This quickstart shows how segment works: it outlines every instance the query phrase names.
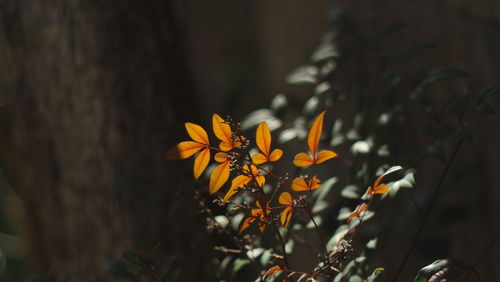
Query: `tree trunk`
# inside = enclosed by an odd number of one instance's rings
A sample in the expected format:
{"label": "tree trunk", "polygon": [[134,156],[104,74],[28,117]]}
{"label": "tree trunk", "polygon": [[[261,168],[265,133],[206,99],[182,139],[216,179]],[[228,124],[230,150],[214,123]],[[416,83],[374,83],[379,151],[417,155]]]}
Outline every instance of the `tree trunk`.
{"label": "tree trunk", "polygon": [[[41,0],[33,1],[1,0],[0,5],[0,90],[1,94],[0,121],[2,136],[0,153],[5,161],[12,185],[25,204],[27,216],[26,237],[32,261],[38,271],[54,270],[57,282],[70,273],[76,282],[91,279],[98,281],[111,281],[106,271],[110,260],[121,257],[124,251],[145,251],[160,243],[161,262],[168,256],[177,263],[188,263],[197,270],[197,257],[189,253],[194,230],[193,208],[187,205],[188,212],[179,212],[171,207],[178,198],[175,194],[174,176],[187,171],[163,162],[162,155],[178,138],[183,121],[196,119],[195,105],[185,61],[182,27],[179,23],[180,8],[172,1],[153,0],[149,1],[130,0],[110,1],[86,0]],[[184,272],[181,280],[199,280],[200,271]]]}

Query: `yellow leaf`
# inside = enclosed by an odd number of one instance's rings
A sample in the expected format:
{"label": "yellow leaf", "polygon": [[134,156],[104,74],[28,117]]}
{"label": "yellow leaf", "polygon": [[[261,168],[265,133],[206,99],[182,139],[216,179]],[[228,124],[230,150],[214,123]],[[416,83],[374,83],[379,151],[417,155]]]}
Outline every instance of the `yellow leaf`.
{"label": "yellow leaf", "polygon": [[256,219],[256,217],[248,216],[247,217],[243,219],[241,223],[240,222],[239,233],[240,233],[249,227]]}
{"label": "yellow leaf", "polygon": [[209,193],[212,194],[216,193],[227,181],[229,177],[230,171],[230,161],[226,160],[215,168],[211,175],[209,183]]}
{"label": "yellow leaf", "polygon": [[269,157],[269,161],[273,162],[277,161],[282,157],[283,153],[284,152],[280,149],[275,149],[275,151],[274,149]]}
{"label": "yellow leaf", "polygon": [[270,153],[271,140],[271,136],[269,128],[266,122],[261,122],[263,123],[260,123],[256,131],[256,140],[257,146],[263,154],[267,157],[269,157]]}
{"label": "yellow leaf", "polygon": [[280,194],[278,201],[280,204],[287,205],[292,205],[293,203],[292,197],[291,197],[290,193],[286,192],[284,192]]}
{"label": "yellow leaf", "polygon": [[295,166],[299,167],[303,167],[308,166],[313,164],[313,160],[310,158],[308,154],[304,153],[300,153],[296,155],[293,162]]}
{"label": "yellow leaf", "polygon": [[268,158],[261,153],[257,153],[253,155],[252,156],[252,162],[256,164],[262,164],[267,162],[268,160]]}
{"label": "yellow leaf", "polygon": [[380,184],[380,185],[375,188],[376,189],[369,188],[368,195],[380,194],[384,194],[388,192],[388,186],[385,184]]}
{"label": "yellow leaf", "polygon": [[167,152],[165,156],[166,159],[185,159],[190,157],[203,148],[207,146],[204,145],[196,142],[190,141],[185,141],[178,144]]}
{"label": "yellow leaf", "polygon": [[252,178],[248,176],[244,175],[239,175],[232,180],[231,188],[229,189],[244,187],[244,185],[251,181]]}
{"label": "yellow leaf", "polygon": [[308,186],[304,179],[299,177],[297,178],[296,178],[292,181],[292,185],[291,186],[294,191],[305,191],[309,190]]}
{"label": "yellow leaf", "polygon": [[265,177],[263,176],[257,176],[255,177],[257,182],[257,183],[259,187],[262,187],[265,183]]}
{"label": "yellow leaf", "polygon": [[225,142],[220,142],[219,147],[221,150],[226,152],[231,150],[232,148],[233,150],[233,145],[229,143]]}
{"label": "yellow leaf", "polygon": [[288,228],[289,223],[290,225],[291,219],[293,208],[291,207],[286,207],[281,213],[280,219],[281,223],[284,228]]}
{"label": "yellow leaf", "polygon": [[221,163],[227,160],[228,159],[228,155],[227,154],[222,152],[219,152],[215,154],[214,158],[217,162]]}
{"label": "yellow leaf", "polygon": [[185,123],[185,127],[189,135],[192,139],[193,140],[208,146],[209,144],[209,139],[207,134],[205,130],[200,126],[196,124],[192,123]]}
{"label": "yellow leaf", "polygon": [[225,123],[224,119],[223,119],[217,114],[213,114],[212,120],[213,128],[214,133],[218,139],[229,144],[232,144],[232,132],[230,127],[229,124]]}
{"label": "yellow leaf", "polygon": [[268,269],[264,275],[264,279],[266,279],[266,277],[274,275],[275,273],[283,269],[278,265],[277,265],[275,266],[274,266]]}
{"label": "yellow leaf", "polygon": [[317,164],[320,164],[328,160],[336,157],[338,155],[334,152],[329,150],[322,150],[317,156],[315,160],[316,165]]}
{"label": "yellow leaf", "polygon": [[319,188],[322,186],[319,184],[320,180],[315,176],[314,175],[310,181],[309,181],[308,185],[309,189],[314,190]]}
{"label": "yellow leaf", "polygon": [[347,222],[350,222],[352,219],[357,218],[361,216],[361,212],[366,211],[368,207],[369,206],[365,203],[362,204],[357,206],[355,210],[349,217],[347,220]]}
{"label": "yellow leaf", "polygon": [[309,131],[308,138],[308,140],[307,140],[310,151],[313,156],[316,156],[317,148],[318,147],[322,131],[323,125],[323,120],[325,112],[324,110],[316,119],[313,124]]}
{"label": "yellow leaf", "polygon": [[234,187],[232,186],[229,190],[224,197],[224,202],[226,202],[235,194],[239,191],[239,187]]}
{"label": "yellow leaf", "polygon": [[203,172],[207,166],[209,162],[210,158],[210,149],[206,147],[196,158],[194,164],[194,178],[198,180],[199,177]]}

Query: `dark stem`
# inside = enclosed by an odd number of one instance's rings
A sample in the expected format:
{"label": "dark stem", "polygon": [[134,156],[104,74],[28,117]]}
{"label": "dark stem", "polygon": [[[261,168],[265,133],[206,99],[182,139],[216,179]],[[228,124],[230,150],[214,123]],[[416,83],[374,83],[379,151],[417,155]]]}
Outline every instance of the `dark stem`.
{"label": "dark stem", "polygon": [[[500,237],[500,230],[491,241],[481,254],[476,260],[472,266],[473,269],[475,270],[476,267],[489,250],[491,250],[495,243]],[[469,276],[471,272],[467,272],[467,273],[462,282],[465,282]]]}
{"label": "dark stem", "polygon": [[424,214],[424,215],[420,223],[410,246],[410,247],[406,253],[404,258],[395,275],[392,281],[396,282],[407,261],[410,255],[414,249],[425,224],[435,203],[441,187],[457,154],[464,140],[463,137],[457,144],[454,149],[441,175],[437,185],[432,195],[430,203]]}

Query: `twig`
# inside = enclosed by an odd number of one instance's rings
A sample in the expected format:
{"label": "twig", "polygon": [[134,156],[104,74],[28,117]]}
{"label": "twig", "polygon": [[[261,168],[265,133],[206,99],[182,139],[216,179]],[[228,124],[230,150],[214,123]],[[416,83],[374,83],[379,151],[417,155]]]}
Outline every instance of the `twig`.
{"label": "twig", "polygon": [[[473,269],[477,268],[476,267],[482,259],[487,253],[494,245],[496,241],[500,238],[500,230],[490,242],[481,254],[476,260],[472,266]],[[468,271],[462,282],[465,282],[469,276],[471,274]]]}
{"label": "twig", "polygon": [[437,185],[431,197],[430,203],[420,223],[410,246],[403,259],[401,264],[398,269],[392,281],[396,282],[407,261],[409,257],[416,245],[418,239],[420,235],[434,205],[445,178],[446,177],[451,166],[464,140],[463,137],[457,144],[454,149],[441,175]]}

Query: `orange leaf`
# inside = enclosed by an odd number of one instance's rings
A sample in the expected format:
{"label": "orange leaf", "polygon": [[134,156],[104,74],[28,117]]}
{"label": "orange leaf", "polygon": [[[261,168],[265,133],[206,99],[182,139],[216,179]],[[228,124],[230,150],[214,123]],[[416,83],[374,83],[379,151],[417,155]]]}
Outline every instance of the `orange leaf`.
{"label": "orange leaf", "polygon": [[284,228],[288,228],[288,224],[289,225],[291,221],[292,211],[293,213],[293,208],[291,207],[287,207],[281,212],[280,219],[281,223]]}
{"label": "orange leaf", "polygon": [[213,128],[214,133],[218,139],[229,144],[232,144],[232,132],[230,127],[229,124],[225,123],[224,119],[223,119],[217,114],[213,114],[212,120]]}
{"label": "orange leaf", "polygon": [[232,186],[229,190],[224,197],[224,202],[226,202],[235,194],[240,190],[240,188],[235,186],[235,187]]}
{"label": "orange leaf", "polygon": [[284,192],[280,194],[278,201],[280,204],[287,205],[292,205],[293,203],[292,197],[291,197],[290,193],[286,192]]}
{"label": "orange leaf", "polygon": [[207,166],[209,162],[210,158],[210,149],[206,147],[196,158],[194,164],[194,178],[198,180],[199,177],[203,172]]}
{"label": "orange leaf", "polygon": [[220,142],[219,147],[221,150],[226,152],[232,150],[234,146],[230,143],[224,142]]}
{"label": "orange leaf", "polygon": [[260,123],[256,131],[256,140],[257,146],[263,154],[267,157],[269,157],[270,153],[271,141],[271,136],[269,128],[266,122],[261,122],[263,123]]}
{"label": "orange leaf", "polygon": [[282,270],[282,269],[279,265],[275,265],[277,266],[274,266],[268,269],[264,275],[264,279],[265,279],[269,276],[271,276],[275,274],[277,272]]}
{"label": "orange leaf", "polygon": [[241,223],[240,222],[239,233],[240,233],[246,229],[254,222],[255,222],[256,218],[257,217],[248,216],[247,217],[243,219]]}
{"label": "orange leaf", "polygon": [[257,183],[259,187],[262,187],[265,183],[265,177],[263,176],[256,176],[255,178]]}
{"label": "orange leaf", "polygon": [[231,188],[229,189],[244,187],[244,185],[251,181],[252,178],[246,175],[239,175],[233,179],[232,181]]}
{"label": "orange leaf", "polygon": [[362,204],[357,206],[355,210],[349,217],[347,220],[347,222],[350,222],[352,219],[357,218],[361,216],[361,212],[367,210],[368,206],[366,203],[364,203]]}
{"label": "orange leaf", "polygon": [[322,186],[319,184],[320,180],[315,176],[313,176],[313,177],[309,182],[309,187],[312,191],[313,190],[320,188]]}
{"label": "orange leaf", "polygon": [[274,149],[269,157],[269,161],[273,162],[277,161],[282,157],[283,153],[284,152],[280,149],[275,149],[275,151]]}
{"label": "orange leaf", "polygon": [[313,124],[309,131],[308,138],[308,140],[307,140],[310,151],[313,156],[316,156],[317,148],[318,147],[322,131],[323,125],[323,120],[325,112],[324,110],[316,119]]}
{"label": "orange leaf", "polygon": [[299,167],[303,167],[308,166],[313,164],[313,160],[310,158],[308,154],[304,153],[300,153],[296,155],[293,162],[295,166]]}
{"label": "orange leaf", "polygon": [[328,160],[336,157],[337,155],[338,154],[334,152],[329,150],[322,150],[317,156],[315,160],[315,163],[318,164],[322,163]]}
{"label": "orange leaf", "polygon": [[196,142],[190,141],[185,141],[178,144],[167,152],[165,156],[166,159],[185,159],[190,157],[203,148],[207,146],[204,145]]}
{"label": "orange leaf", "polygon": [[219,152],[215,154],[214,158],[217,162],[221,163],[227,160],[228,160],[228,156],[227,154],[222,152]]}
{"label": "orange leaf", "polygon": [[215,168],[212,173],[210,178],[209,185],[209,193],[212,194],[216,193],[227,181],[229,177],[230,171],[230,161],[226,160]]}
{"label": "orange leaf", "polygon": [[252,162],[256,164],[262,164],[267,162],[268,160],[268,158],[264,155],[261,153],[254,153],[256,154],[252,155]]}
{"label": "orange leaf", "polygon": [[385,184],[379,184],[381,185],[377,186],[374,190],[371,186],[368,191],[368,195],[380,194],[384,194],[388,192],[388,186]]}
{"label": "orange leaf", "polygon": [[196,124],[187,122],[189,123],[185,123],[185,127],[189,135],[192,139],[193,140],[208,146],[209,144],[209,139],[207,134],[205,130],[200,126]]}
{"label": "orange leaf", "polygon": [[297,178],[296,178],[292,181],[292,185],[291,186],[294,191],[305,191],[309,190],[309,188],[307,184],[303,178],[299,177]]}

